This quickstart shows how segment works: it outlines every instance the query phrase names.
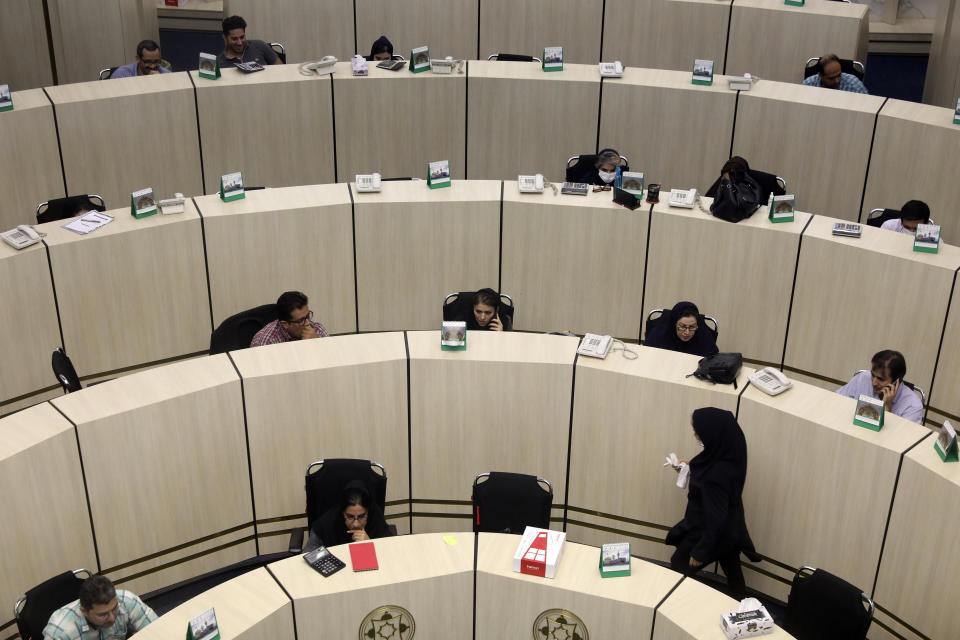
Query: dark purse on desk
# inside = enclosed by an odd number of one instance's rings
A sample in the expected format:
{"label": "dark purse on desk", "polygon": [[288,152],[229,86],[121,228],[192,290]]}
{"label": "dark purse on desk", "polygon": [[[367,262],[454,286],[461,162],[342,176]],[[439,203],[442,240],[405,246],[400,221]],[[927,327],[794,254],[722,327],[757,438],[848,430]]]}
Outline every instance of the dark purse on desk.
{"label": "dark purse on desk", "polygon": [[722,384],[728,384],[733,383],[736,389],[736,378],[742,366],[742,353],[718,353],[701,359],[698,364],[698,368],[692,375],[700,379]]}
{"label": "dark purse on desk", "polygon": [[749,217],[759,208],[762,190],[758,182],[747,173],[733,175],[730,179],[721,179],[715,198],[710,207],[711,213],[716,217],[732,222],[737,222]]}

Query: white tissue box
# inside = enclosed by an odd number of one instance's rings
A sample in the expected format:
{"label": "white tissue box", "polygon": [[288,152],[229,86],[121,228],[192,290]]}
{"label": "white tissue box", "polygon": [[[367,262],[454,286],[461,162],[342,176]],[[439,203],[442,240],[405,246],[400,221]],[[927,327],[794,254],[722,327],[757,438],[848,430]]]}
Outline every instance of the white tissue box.
{"label": "white tissue box", "polygon": [[742,612],[735,611],[722,614],[721,626],[727,639],[731,640],[769,634],[774,632],[774,624],[773,620],[765,608],[761,606],[759,609]]}

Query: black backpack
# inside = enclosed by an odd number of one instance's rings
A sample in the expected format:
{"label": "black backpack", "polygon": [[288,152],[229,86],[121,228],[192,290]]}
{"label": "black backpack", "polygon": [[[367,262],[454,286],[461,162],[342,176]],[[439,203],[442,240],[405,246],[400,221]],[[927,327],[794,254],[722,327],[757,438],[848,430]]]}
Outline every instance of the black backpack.
{"label": "black backpack", "polygon": [[691,374],[699,379],[710,381],[714,383],[725,384],[733,383],[736,389],[736,379],[742,366],[742,353],[718,353],[701,359],[698,364],[698,369]]}

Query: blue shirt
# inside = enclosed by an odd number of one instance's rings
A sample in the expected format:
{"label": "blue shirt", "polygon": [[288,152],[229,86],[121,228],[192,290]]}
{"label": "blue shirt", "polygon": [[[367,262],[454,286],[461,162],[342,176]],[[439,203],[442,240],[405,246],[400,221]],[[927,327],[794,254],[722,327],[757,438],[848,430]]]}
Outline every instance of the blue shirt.
{"label": "blue shirt", "polygon": [[[135,62],[117,67],[110,76],[110,79],[118,78],[131,77],[137,76],[137,70],[138,62]],[[159,73],[170,73],[170,70],[160,66],[158,69]]]}
{"label": "blue shirt", "polygon": [[[864,84],[855,76],[851,74],[842,73],[840,83],[837,89],[841,91],[856,92],[854,93],[868,94],[868,91]],[[821,87],[821,79],[818,73],[804,79],[802,84],[808,86]]]}
{"label": "blue shirt", "polygon": [[43,640],[125,640],[129,636],[145,627],[158,617],[136,594],[117,588],[116,593],[119,610],[114,622],[110,627],[99,628],[91,625],[80,609],[79,599],[55,611],[51,616],[43,632]]}
{"label": "blue shirt", "polygon": [[[923,405],[918,395],[901,382],[892,404],[892,413],[917,423],[922,423]],[[871,372],[867,371],[860,371],[845,385],[837,390],[839,394],[855,399],[862,395],[880,398],[873,391]]]}

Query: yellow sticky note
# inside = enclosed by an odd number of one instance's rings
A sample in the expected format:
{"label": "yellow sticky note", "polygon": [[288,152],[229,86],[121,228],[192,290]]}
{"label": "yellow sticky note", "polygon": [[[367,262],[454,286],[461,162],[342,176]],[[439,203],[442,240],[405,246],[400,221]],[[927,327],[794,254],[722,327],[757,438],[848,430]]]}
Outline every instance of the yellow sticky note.
{"label": "yellow sticky note", "polygon": [[458,542],[456,536],[450,535],[445,535],[447,536],[443,536],[443,541],[448,545],[453,546],[457,544]]}

